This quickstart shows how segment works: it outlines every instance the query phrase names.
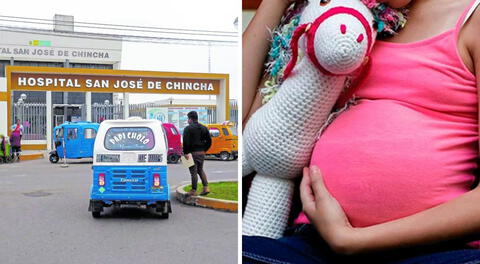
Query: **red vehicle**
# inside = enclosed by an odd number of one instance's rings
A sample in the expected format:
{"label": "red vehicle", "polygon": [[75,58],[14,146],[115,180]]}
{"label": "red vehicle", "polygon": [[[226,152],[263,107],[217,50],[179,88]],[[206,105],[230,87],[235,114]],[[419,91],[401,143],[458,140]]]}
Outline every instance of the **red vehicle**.
{"label": "red vehicle", "polygon": [[180,158],[182,154],[182,151],[181,136],[179,131],[174,124],[168,123],[163,123],[162,126],[164,130],[164,134],[165,134],[167,138],[168,146],[167,161],[170,163],[177,163]]}

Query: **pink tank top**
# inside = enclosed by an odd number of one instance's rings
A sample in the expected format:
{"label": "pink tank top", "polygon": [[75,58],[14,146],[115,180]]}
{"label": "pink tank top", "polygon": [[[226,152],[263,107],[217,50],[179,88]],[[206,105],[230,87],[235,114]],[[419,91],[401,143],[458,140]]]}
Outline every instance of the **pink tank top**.
{"label": "pink tank top", "polygon": [[[371,69],[362,85],[357,91],[358,102],[343,113],[327,128],[315,146],[311,160],[311,165],[316,165],[322,170],[326,186],[341,205],[353,226],[364,227],[408,216],[451,200],[471,190],[479,152],[478,145],[478,100],[475,76],[464,65],[458,53],[457,42],[459,31],[467,15],[478,3],[472,2],[458,21],[456,28],[425,40],[405,44],[377,41],[371,55],[372,61]],[[303,212],[294,223],[309,223]]]}

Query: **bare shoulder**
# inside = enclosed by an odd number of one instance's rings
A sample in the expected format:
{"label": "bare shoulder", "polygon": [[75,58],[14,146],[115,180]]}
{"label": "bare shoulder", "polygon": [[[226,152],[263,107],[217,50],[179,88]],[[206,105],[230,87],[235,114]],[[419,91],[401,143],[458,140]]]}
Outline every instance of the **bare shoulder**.
{"label": "bare shoulder", "polygon": [[472,70],[475,69],[477,77],[480,73],[480,5],[472,15],[469,20],[465,25],[461,32],[460,39],[464,44],[471,58]]}

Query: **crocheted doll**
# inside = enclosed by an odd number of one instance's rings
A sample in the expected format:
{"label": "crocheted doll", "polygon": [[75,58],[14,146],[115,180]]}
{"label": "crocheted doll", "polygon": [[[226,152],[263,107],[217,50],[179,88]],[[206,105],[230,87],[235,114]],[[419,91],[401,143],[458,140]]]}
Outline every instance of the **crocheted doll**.
{"label": "crocheted doll", "polygon": [[[254,113],[247,124],[243,134],[243,176],[255,171],[257,172],[250,188],[248,200],[243,219],[243,234],[278,238],[282,236],[289,216],[294,185],[293,179],[301,175],[302,168],[308,165],[315,141],[322,127],[326,123],[334,105],[345,86],[347,76],[355,72],[368,61],[368,57],[377,33],[376,27],[382,28],[381,32],[385,32],[385,25],[380,25],[379,13],[374,11],[380,4],[370,0],[310,0],[301,13],[298,26],[291,37],[291,59],[283,72],[283,81],[270,101]],[[401,13],[391,13],[396,14],[384,20],[398,26],[399,17],[404,18]],[[305,55],[297,64],[299,53]]]}

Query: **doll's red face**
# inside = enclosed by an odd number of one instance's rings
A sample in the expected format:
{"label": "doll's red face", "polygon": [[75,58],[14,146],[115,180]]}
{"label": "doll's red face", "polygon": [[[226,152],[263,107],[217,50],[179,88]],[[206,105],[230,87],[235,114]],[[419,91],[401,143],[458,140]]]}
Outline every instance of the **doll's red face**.
{"label": "doll's red face", "polygon": [[381,3],[385,3],[389,6],[393,8],[402,8],[407,6],[412,0],[379,0],[377,1]]}

